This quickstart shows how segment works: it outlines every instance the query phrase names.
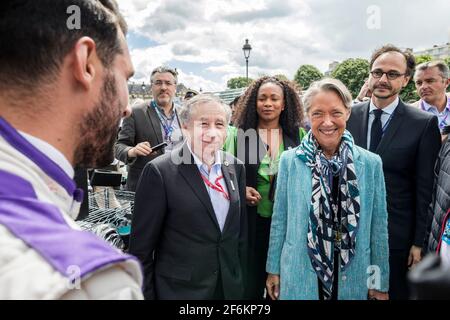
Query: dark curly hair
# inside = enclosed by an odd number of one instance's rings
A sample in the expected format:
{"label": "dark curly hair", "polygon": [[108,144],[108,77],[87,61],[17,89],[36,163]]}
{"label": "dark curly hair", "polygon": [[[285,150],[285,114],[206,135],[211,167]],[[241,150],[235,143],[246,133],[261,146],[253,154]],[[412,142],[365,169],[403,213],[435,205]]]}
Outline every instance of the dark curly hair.
{"label": "dark curly hair", "polygon": [[299,128],[303,126],[304,114],[303,106],[298,94],[300,92],[300,88],[294,83],[274,77],[265,76],[255,80],[241,97],[238,102],[232,121],[236,127],[244,130],[253,129],[257,129],[259,118],[257,112],[257,97],[260,87],[264,84],[269,83],[273,83],[279,86],[283,89],[284,96],[285,108],[281,113],[279,121],[281,128],[288,136],[295,137],[299,133]]}

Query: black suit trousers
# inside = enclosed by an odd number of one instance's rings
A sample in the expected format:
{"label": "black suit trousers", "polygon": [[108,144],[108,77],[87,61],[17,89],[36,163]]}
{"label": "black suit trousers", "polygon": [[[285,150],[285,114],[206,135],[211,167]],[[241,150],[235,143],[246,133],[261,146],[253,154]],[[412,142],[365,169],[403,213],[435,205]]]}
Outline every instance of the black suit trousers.
{"label": "black suit trousers", "polygon": [[408,261],[409,251],[407,250],[395,250],[391,249],[389,258],[390,270],[390,285],[389,296],[391,300],[405,300],[409,299],[409,290],[407,281],[408,265],[407,266]]}

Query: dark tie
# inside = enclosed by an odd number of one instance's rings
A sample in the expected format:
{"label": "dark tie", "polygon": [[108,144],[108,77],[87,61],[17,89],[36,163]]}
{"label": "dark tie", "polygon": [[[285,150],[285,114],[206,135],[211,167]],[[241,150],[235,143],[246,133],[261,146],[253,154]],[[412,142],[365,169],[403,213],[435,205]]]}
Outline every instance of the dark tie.
{"label": "dark tie", "polygon": [[369,150],[373,152],[376,150],[381,140],[383,133],[381,120],[381,116],[383,112],[383,110],[379,109],[377,109],[373,111],[375,118],[373,122],[372,123],[371,131],[370,146]]}

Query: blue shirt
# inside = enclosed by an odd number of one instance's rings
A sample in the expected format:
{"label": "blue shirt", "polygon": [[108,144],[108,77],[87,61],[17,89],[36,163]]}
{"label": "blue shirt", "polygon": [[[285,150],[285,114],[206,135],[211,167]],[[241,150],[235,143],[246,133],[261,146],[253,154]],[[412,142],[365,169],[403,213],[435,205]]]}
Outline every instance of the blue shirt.
{"label": "blue shirt", "polygon": [[[215,184],[217,178],[221,176],[223,177],[217,181],[222,187],[225,193],[229,195],[227,187],[222,173],[221,166],[222,164],[220,155],[220,151],[216,151],[215,162],[212,166],[210,171],[208,173],[208,166],[201,161],[192,151],[188,142],[188,147],[200,172],[211,184]],[[207,190],[221,231],[223,230],[227,216],[229,210],[230,204],[229,200],[225,198],[224,194],[208,186],[206,182],[203,182]]]}
{"label": "blue shirt", "polygon": [[[397,97],[393,102],[384,108],[383,107],[383,112],[381,116],[381,122],[383,130],[383,135],[387,127],[391,119],[392,119],[393,114],[399,103],[399,98]],[[377,109],[378,109],[373,102],[373,100],[372,99],[370,103],[369,116],[368,122],[367,139],[367,149],[368,149],[370,145],[370,141],[372,124],[375,118],[374,112],[373,111]]]}
{"label": "blue shirt", "polygon": [[441,112],[438,111],[437,107],[427,103],[426,101],[422,100],[420,100],[420,108],[424,111],[428,112],[438,117],[439,124],[439,128],[442,132],[443,128],[447,125],[450,125],[450,100],[447,96],[447,101],[446,108]]}

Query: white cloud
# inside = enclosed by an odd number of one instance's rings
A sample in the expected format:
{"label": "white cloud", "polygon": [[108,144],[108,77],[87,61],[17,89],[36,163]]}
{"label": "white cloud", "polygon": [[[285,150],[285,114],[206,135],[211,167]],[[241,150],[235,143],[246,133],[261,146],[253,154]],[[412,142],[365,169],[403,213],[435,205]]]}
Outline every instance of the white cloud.
{"label": "white cloud", "polygon": [[228,65],[212,66],[207,68],[208,71],[215,73],[222,73],[228,74],[233,73],[237,73],[239,68],[241,68],[236,64],[226,64]]}
{"label": "white cloud", "polygon": [[132,60],[135,70],[135,74],[134,79],[140,81],[144,81],[148,82],[152,70],[157,66],[163,65],[167,65],[167,62],[174,58],[170,45],[166,44],[167,45],[162,45],[148,48],[144,49],[135,49],[131,50],[131,54]]}
{"label": "white cloud", "polygon": [[[249,76],[254,78],[261,74],[275,74],[282,73],[292,78],[300,64],[312,64],[326,72],[329,62],[354,57],[368,58],[376,47],[389,42],[399,46],[420,49],[450,41],[450,24],[448,18],[450,4],[449,0],[433,0],[432,9],[429,2],[421,0],[410,0],[406,6],[403,0],[384,1],[380,0],[206,0],[118,0],[129,26],[130,32],[146,37],[158,44],[152,47],[132,50],[131,54],[137,73],[135,78],[147,79],[152,69],[157,66],[175,61],[180,63],[180,81],[190,81],[185,85],[206,90],[213,88],[225,89],[228,78],[245,75],[245,60],[241,49],[247,37],[253,48],[250,59]],[[369,30],[367,26],[367,8],[372,5],[379,6],[381,14],[381,29]]]}
{"label": "white cloud", "polygon": [[[169,61],[175,57],[173,53],[170,45],[164,45],[160,46],[152,47],[144,49],[135,49],[131,51],[131,54],[134,67],[136,71],[132,81],[139,83],[142,82],[149,83],[149,79],[151,72],[156,66],[167,65]],[[186,87],[198,90],[202,89],[204,91],[219,91],[223,89],[221,85],[215,82],[192,73],[186,73],[183,69],[177,68],[178,74],[179,82],[184,84]]]}
{"label": "white cloud", "polygon": [[204,78],[200,76],[196,75],[192,73],[187,74],[182,70],[178,70],[179,76],[178,74],[179,82],[184,84],[187,88],[193,89],[198,91],[202,90],[202,92],[206,92],[219,91],[223,89],[223,87],[217,83],[213,81]]}

